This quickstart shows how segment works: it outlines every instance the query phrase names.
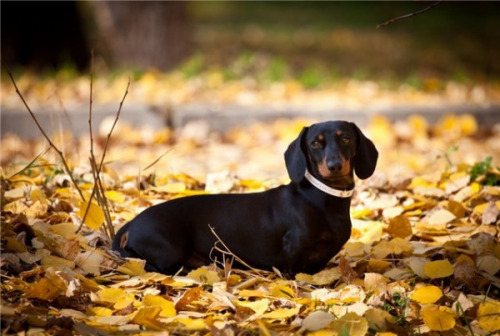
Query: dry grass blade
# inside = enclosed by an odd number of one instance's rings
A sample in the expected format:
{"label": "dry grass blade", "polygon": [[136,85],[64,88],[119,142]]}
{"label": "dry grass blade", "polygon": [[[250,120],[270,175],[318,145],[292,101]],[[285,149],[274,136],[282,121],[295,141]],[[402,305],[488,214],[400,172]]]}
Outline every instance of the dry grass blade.
{"label": "dry grass blade", "polygon": [[9,179],[13,178],[14,176],[22,174],[22,173],[28,169],[30,169],[38,159],[44,155],[49,151],[51,147],[48,147],[47,149],[40,153],[30,162],[24,167],[20,170],[10,176]]}
{"label": "dry grass blade", "polygon": [[63,154],[52,141],[38,121],[36,117],[27,103],[22,94],[19,90],[11,72],[8,70],[8,74],[15,88],[17,94],[20,98],[40,131],[51,147],[56,151],[60,158],[62,162],[66,172],[68,175],[71,181],[75,187],[81,198],[81,199],[85,201],[85,198],[82,192],[78,186],[66,161]]}

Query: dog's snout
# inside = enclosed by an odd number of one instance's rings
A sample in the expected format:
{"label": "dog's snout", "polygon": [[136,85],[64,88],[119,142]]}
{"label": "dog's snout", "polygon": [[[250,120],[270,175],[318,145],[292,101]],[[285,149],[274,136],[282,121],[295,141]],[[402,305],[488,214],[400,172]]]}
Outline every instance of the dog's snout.
{"label": "dog's snout", "polygon": [[342,170],[342,164],[340,161],[336,160],[329,160],[325,163],[327,164],[327,168],[332,172],[338,172]]}

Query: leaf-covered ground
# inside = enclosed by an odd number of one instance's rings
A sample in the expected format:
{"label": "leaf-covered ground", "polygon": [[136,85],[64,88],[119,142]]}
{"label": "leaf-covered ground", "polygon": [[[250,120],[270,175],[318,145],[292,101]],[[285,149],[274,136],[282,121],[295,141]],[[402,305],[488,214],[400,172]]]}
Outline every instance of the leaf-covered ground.
{"label": "leaf-covered ground", "polygon": [[[65,133],[52,136],[71,168],[81,196],[64,170],[59,158],[44,140],[27,142],[10,135],[2,138],[1,316],[3,333],[70,335],[149,334],[273,335],[280,334],[341,335],[488,335],[500,331],[500,248],[498,235],[500,204],[500,127],[494,126],[480,130],[473,116],[449,116],[430,126],[423,117],[415,116],[403,122],[393,123],[377,117],[363,128],[379,149],[380,159],[376,174],[368,181],[358,181],[352,205],[353,229],[351,239],[325,269],[317,274],[300,274],[294,279],[285,279],[278,273],[231,269],[229,265],[212,265],[173,276],[144,272],[141,260],[121,260],[110,250],[106,214],[116,229],[147,207],[172,198],[203,193],[260,191],[287,182],[282,152],[309,120],[279,120],[273,123],[252,125],[223,134],[212,134],[201,124],[193,124],[179,131],[138,130],[122,124],[112,134],[101,178],[109,207],[105,212],[94,199],[85,213],[94,184],[89,159],[90,138],[73,139]],[[101,155],[108,130],[95,134],[94,145],[97,157]]]}

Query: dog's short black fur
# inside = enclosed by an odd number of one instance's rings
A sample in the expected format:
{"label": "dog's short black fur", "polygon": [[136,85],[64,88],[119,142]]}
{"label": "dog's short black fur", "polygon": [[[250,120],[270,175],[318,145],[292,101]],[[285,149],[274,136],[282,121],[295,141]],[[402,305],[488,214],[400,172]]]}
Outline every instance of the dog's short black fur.
{"label": "dog's short black fur", "polygon": [[313,186],[304,176],[306,169],[317,179],[333,188],[345,190],[354,188],[353,170],[360,179],[367,179],[375,170],[378,153],[373,143],[365,137],[355,124],[343,121],[330,121],[311,125],[303,129],[296,140],[291,143],[285,153],[285,162],[292,183],[259,193],[204,195],[187,197],[171,200],[149,208],[119,230],[113,242],[113,249],[118,250],[122,256],[146,259],[146,270],[172,274],[183,266],[194,267],[193,260],[208,264],[214,256],[213,248],[217,239],[211,231],[209,225],[231,252],[250,266],[269,270],[274,267],[289,275],[303,272],[312,274],[322,269],[332,257],[336,255],[349,238],[351,230],[350,211],[350,198],[342,198],[329,195]]}

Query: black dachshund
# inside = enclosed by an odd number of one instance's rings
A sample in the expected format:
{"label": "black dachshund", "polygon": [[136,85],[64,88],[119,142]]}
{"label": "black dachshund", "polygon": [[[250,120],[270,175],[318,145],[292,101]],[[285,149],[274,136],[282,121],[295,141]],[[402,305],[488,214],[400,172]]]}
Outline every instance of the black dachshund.
{"label": "black dachshund", "polygon": [[234,255],[252,267],[270,270],[274,267],[288,275],[304,272],[312,274],[322,269],[339,251],[349,238],[351,232],[350,203],[354,185],[354,171],[361,180],[370,177],[375,169],[378,153],[372,141],[365,137],[355,124],[343,121],[329,121],[305,127],[285,152],[285,160],[291,183],[261,193],[204,195],[186,197],[172,200],[148,208],[119,230],[113,242],[113,249],[118,250],[122,256],[146,259],[146,270],[170,274],[177,272],[182,266],[195,267],[220,257],[220,253],[214,250],[214,246],[219,238]]}

